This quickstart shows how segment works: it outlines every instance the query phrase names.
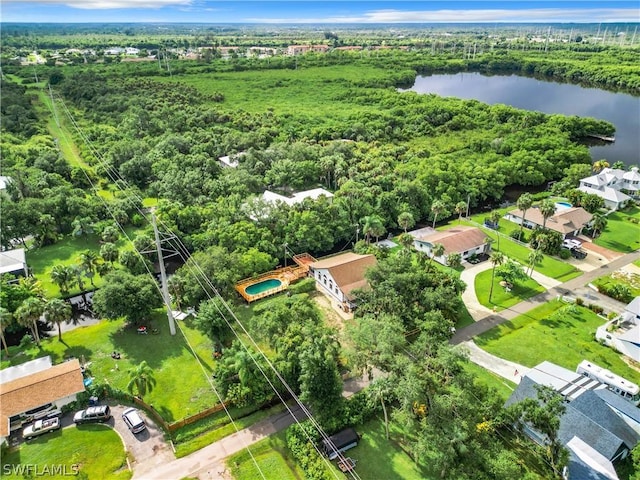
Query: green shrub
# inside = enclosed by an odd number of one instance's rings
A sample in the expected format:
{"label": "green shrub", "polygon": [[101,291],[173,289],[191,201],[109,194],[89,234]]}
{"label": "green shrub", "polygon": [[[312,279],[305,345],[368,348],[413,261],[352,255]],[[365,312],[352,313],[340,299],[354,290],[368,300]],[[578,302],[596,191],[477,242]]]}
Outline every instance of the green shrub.
{"label": "green shrub", "polygon": [[289,286],[288,290],[293,294],[310,293],[315,290],[315,279],[310,277],[302,280],[294,284]]}
{"label": "green shrub", "polygon": [[577,297],[575,303],[578,306],[583,306],[584,304],[584,299],[580,298],[582,297]]}
{"label": "green shrub", "polygon": [[525,231],[520,232],[520,230],[514,230],[509,233],[510,237],[521,242],[526,243],[527,239]]}
{"label": "green shrub", "polygon": [[559,253],[559,257],[564,260],[568,259],[571,257],[571,253],[569,249],[563,248],[561,248]]}
{"label": "green shrub", "polygon": [[588,307],[591,310],[595,313],[598,314],[602,314],[604,310],[603,307],[600,306],[596,304],[589,304]]}
{"label": "green shrub", "polygon": [[305,473],[305,478],[309,480],[330,480],[332,477],[326,468],[323,460],[309,439],[317,443],[318,439],[317,433],[308,420],[298,424],[294,424],[287,429],[286,433],[287,445],[296,461]]}
{"label": "green shrub", "polygon": [[33,342],[31,335],[27,334],[25,334],[22,338],[19,344],[19,349],[24,350],[28,349]]}

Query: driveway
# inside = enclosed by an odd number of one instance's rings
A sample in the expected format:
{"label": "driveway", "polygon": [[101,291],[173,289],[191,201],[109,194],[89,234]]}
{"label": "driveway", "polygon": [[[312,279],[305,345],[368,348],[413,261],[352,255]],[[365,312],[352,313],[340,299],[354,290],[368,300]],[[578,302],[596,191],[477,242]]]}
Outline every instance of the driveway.
{"label": "driveway", "polygon": [[173,451],[168,443],[164,438],[164,433],[143,410],[139,409],[139,412],[147,424],[147,429],[137,434],[133,434],[128,428],[122,419],[122,412],[131,407],[119,405],[111,405],[111,409],[113,417],[108,423],[122,438],[127,450],[132,469],[135,471],[139,469],[150,470],[158,466],[174,459]]}

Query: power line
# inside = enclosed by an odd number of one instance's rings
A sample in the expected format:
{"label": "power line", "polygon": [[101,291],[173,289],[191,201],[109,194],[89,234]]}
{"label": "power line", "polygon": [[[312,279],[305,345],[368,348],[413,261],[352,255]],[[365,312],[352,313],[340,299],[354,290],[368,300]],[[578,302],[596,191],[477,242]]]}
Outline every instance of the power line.
{"label": "power line", "polygon": [[[306,407],[300,400],[291,387],[260,348],[254,339],[230,308],[227,303],[198,264],[193,262],[197,272],[209,287],[214,294],[222,303],[227,311],[241,328],[261,356],[308,418],[312,425],[324,440],[332,447],[338,458],[344,460],[342,453],[335,448],[329,437]],[[125,195],[132,195],[142,204],[142,199],[134,192],[124,190],[117,185],[118,180],[128,187],[127,182],[111,167],[106,162],[84,134],[66,106],[64,100],[60,99],[67,115],[81,137],[88,146],[109,177]],[[231,330],[281,401],[298,424],[300,423],[262,368],[216,303],[216,308],[227,325]],[[179,250],[182,250],[181,256],[186,266],[189,254],[187,249],[179,238],[175,237]],[[315,443],[303,428],[302,430],[304,434],[323,460],[330,465]],[[196,279],[208,297],[212,299],[211,295],[204,286],[196,274]],[[145,213],[140,208],[135,206],[139,213],[147,220]],[[349,471],[350,475],[354,478],[359,478],[357,472]],[[153,275],[145,262],[145,267],[150,275]],[[166,230],[171,231],[165,224],[161,221]],[[168,304],[166,308],[172,308]],[[164,296],[160,289],[160,294]]]}

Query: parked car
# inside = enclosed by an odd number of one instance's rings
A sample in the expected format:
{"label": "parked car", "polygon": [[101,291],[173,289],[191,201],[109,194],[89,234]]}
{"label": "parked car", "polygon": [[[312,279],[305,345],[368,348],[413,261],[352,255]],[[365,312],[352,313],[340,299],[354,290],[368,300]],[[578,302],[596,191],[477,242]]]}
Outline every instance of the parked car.
{"label": "parked car", "polygon": [[580,249],[582,247],[582,243],[578,240],[572,239],[565,239],[563,242],[562,246],[570,250],[576,249]]}
{"label": "parked car", "polygon": [[94,406],[80,411],[75,414],[73,419],[74,423],[78,424],[92,422],[103,422],[108,421],[111,417],[111,412],[109,406]]}
{"label": "parked car", "polygon": [[27,440],[45,433],[59,429],[61,427],[60,423],[59,418],[55,417],[36,421],[32,424],[26,427],[23,431],[23,438]]}
{"label": "parked car", "polygon": [[575,248],[573,249],[571,249],[571,255],[575,258],[581,260],[587,257],[587,253],[582,250]]}
{"label": "parked car", "polygon": [[133,408],[129,408],[122,413],[123,420],[132,433],[138,433],[146,429],[146,425],[145,422],[140,415],[137,409]]}

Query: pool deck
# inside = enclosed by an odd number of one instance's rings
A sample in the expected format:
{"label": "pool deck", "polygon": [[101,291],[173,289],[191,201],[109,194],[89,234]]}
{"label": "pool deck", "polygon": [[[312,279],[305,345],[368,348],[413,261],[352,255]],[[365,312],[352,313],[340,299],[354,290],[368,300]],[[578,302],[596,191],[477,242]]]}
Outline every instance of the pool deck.
{"label": "pool deck", "polygon": [[[244,279],[236,283],[235,288],[242,297],[249,303],[253,302],[286,290],[292,282],[307,276],[309,269],[309,264],[316,261],[313,257],[306,253],[292,257],[297,266],[292,266],[281,268],[267,272],[258,276]],[[280,285],[266,291],[255,294],[247,293],[246,289],[252,285],[271,279],[276,279],[280,281]]]}

